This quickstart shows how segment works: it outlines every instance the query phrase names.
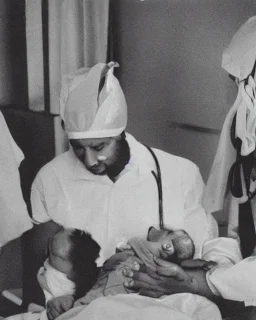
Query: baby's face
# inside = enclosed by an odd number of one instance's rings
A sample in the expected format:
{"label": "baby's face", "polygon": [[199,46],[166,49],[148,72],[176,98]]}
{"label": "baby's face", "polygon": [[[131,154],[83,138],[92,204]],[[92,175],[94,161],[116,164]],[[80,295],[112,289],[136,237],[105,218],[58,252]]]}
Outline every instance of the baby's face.
{"label": "baby's face", "polygon": [[158,230],[153,227],[151,227],[148,232],[148,236],[147,240],[153,243],[155,247],[157,247],[160,257],[165,260],[170,261],[181,261],[187,259],[192,259],[194,252],[194,245],[192,240],[184,230]]}
{"label": "baby's face", "polygon": [[71,246],[70,240],[69,238],[71,231],[70,229],[64,229],[66,230],[61,230],[59,231],[50,239],[48,248],[49,252],[49,262],[51,266],[61,272],[65,273],[66,275],[70,275],[72,272],[72,266],[69,260],[69,254]]}

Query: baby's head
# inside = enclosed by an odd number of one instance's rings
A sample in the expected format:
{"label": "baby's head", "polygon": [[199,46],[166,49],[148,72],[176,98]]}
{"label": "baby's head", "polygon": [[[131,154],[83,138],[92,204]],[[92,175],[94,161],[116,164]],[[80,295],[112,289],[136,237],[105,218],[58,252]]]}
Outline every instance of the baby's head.
{"label": "baby's head", "polygon": [[172,230],[168,229],[158,230],[152,226],[148,231],[147,240],[154,243],[157,248],[160,257],[165,260],[172,262],[178,263],[184,260],[191,259],[193,258],[195,251],[195,247],[193,241],[186,231],[182,230],[183,229],[177,230]]}
{"label": "baby's head", "polygon": [[93,240],[90,234],[80,230],[68,228],[67,229],[61,228],[50,240],[48,249],[49,261],[50,265],[57,270],[66,274],[68,278],[74,282],[76,286],[76,291],[75,295],[77,298],[89,291],[96,280],[98,273],[98,269],[96,263],[100,251],[100,247],[95,240]]}

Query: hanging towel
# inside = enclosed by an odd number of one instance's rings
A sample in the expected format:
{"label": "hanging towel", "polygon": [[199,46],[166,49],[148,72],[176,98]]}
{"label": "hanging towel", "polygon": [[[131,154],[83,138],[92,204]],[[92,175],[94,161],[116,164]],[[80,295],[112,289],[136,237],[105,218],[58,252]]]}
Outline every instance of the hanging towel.
{"label": "hanging towel", "polygon": [[[231,127],[234,117],[236,117],[235,138],[240,138],[242,143],[241,148],[241,156],[248,156],[255,148],[256,107],[255,106],[255,80],[250,75],[255,65],[256,51],[256,16],[251,18],[244,24],[240,28],[234,36],[229,46],[224,50],[222,60],[222,67],[235,77],[238,85],[238,94],[235,102],[228,114],[223,125],[216,154],[207,184],[205,190],[203,200],[203,204],[207,212],[215,212],[223,209],[224,201],[226,195],[229,171],[236,159],[236,151],[232,143],[230,136]],[[248,200],[242,201],[242,196],[240,203]]]}
{"label": "hanging towel", "polygon": [[230,110],[224,122],[221,133],[217,150],[204,193],[203,198],[203,206],[207,212],[214,212],[222,210],[226,193],[228,177],[229,172],[231,167],[235,161],[236,157],[236,151],[232,144],[230,137],[230,132],[233,119],[237,111],[239,105],[241,101],[241,85],[238,91],[238,95],[235,102],[233,106]]}
{"label": "hanging towel", "polygon": [[256,16],[253,16],[242,25],[232,38],[231,42],[228,47],[224,50],[222,60],[222,66],[228,73],[241,80],[243,80],[247,78],[251,72],[255,63],[256,55]]}
{"label": "hanging towel", "polygon": [[23,198],[20,183],[20,178],[18,169],[21,162],[25,157],[13,139],[2,114],[0,111],[0,189],[0,246],[4,245],[8,242],[22,235],[26,231],[32,228],[32,223],[28,214],[26,205]]}

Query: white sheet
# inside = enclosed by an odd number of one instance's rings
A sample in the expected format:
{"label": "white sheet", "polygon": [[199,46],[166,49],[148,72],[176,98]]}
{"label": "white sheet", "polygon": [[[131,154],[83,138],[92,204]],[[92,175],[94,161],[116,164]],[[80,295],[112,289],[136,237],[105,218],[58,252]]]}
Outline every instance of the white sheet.
{"label": "white sheet", "polygon": [[218,289],[219,293],[225,298],[230,300],[243,301],[246,306],[256,306],[256,279],[255,275],[256,265],[256,257],[254,256],[245,259],[236,264],[231,267],[221,268],[212,273],[209,277],[212,285],[215,285]]}
{"label": "white sheet", "polygon": [[[193,294],[183,293],[164,297],[160,299],[155,299],[134,294],[125,295],[121,294],[116,296],[99,298],[86,307],[77,307],[57,318],[57,320],[83,320],[85,319],[96,320],[155,320],[159,319],[166,320],[222,320],[221,315],[219,310],[215,304],[203,297]],[[74,315],[75,311],[79,312]]]}

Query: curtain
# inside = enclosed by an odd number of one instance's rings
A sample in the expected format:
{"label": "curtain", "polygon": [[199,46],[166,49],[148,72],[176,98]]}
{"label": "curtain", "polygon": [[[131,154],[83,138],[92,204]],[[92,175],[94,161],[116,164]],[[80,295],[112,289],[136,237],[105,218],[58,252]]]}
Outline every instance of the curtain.
{"label": "curtain", "polygon": [[[52,1],[48,0],[48,40],[49,62],[49,104],[50,112],[54,114],[59,114],[59,97],[62,75],[72,72],[81,67],[90,67],[99,62],[106,62],[107,56],[108,30],[109,4],[109,0],[58,0]],[[37,110],[43,110],[42,101],[46,102],[42,96],[44,93],[43,87],[46,83],[42,79],[42,64],[43,66],[41,23],[42,10],[41,1],[27,0],[26,5],[27,31],[27,45],[30,109]],[[56,154],[63,152],[66,147],[65,136],[60,125],[60,120],[57,116],[55,119],[55,138]],[[40,101],[40,106],[37,105],[36,101]]]}
{"label": "curtain", "polygon": [[[59,113],[59,95],[62,77],[64,74],[72,72],[81,67],[90,67],[99,62],[106,62],[107,54],[108,25],[109,5],[109,0],[59,0],[57,1],[49,1],[49,68],[50,72],[49,76],[50,80],[50,111],[53,113]],[[64,151],[66,147],[66,140],[59,122],[59,118],[56,118],[55,131],[55,138],[56,154],[60,153]]]}

